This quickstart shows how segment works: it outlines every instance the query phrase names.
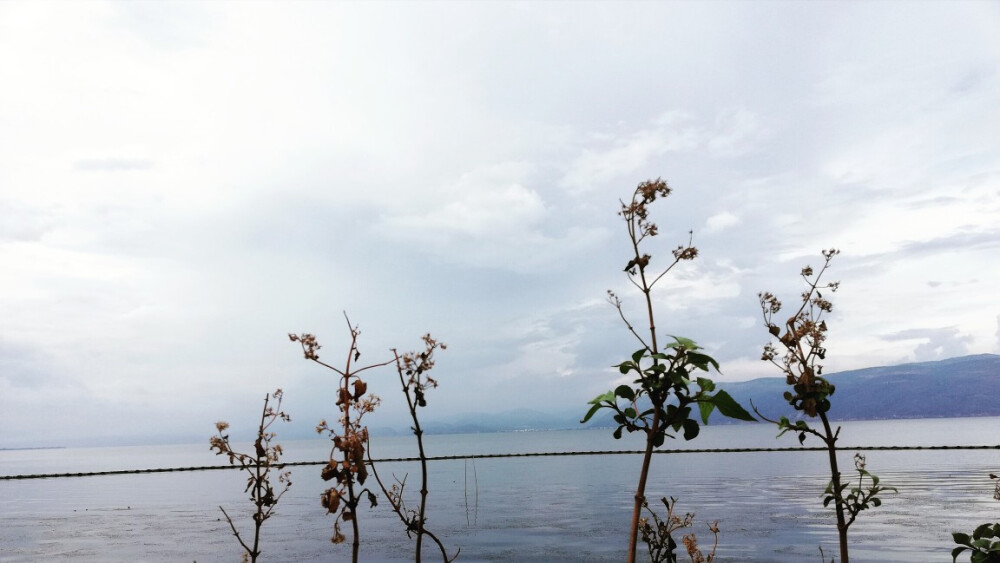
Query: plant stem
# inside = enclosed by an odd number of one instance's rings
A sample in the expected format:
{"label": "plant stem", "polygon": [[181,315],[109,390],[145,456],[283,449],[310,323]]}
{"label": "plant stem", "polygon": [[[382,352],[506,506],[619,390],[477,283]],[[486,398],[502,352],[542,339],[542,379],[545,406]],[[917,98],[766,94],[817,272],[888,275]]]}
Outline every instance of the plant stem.
{"label": "plant stem", "polygon": [[629,541],[628,563],[635,563],[638,534],[639,522],[641,514],[641,509],[645,501],[645,490],[652,454],[654,448],[653,435],[659,426],[659,422],[660,408],[655,408],[653,416],[652,428],[646,430],[647,438],[642,467],[634,501],[633,515],[631,525],[631,529]]}
{"label": "plant stem", "polygon": [[[353,534],[352,549],[352,562],[357,563],[359,559],[360,535],[359,529],[357,508],[358,502],[354,487],[354,475],[352,472],[347,480],[348,498],[346,503],[351,515],[351,521]],[[350,401],[344,401],[342,406],[343,418],[343,426],[346,430],[350,428]],[[349,356],[347,362],[347,366],[345,370],[345,374],[342,378],[342,389],[348,390],[350,372],[351,356]],[[345,451],[343,455],[345,463],[350,467],[352,463],[349,453]],[[352,354],[354,350],[354,345],[352,341]],[[350,431],[345,430],[345,435]]]}
{"label": "plant stem", "polygon": [[[642,505],[645,501],[645,489],[654,446],[654,438],[660,427],[660,416],[662,408],[662,402],[654,400],[654,410],[651,428],[646,429],[646,443],[642,466],[635,496],[629,541],[628,556],[628,563],[635,563],[639,523]],[[639,265],[639,271],[642,290],[646,301],[651,343],[651,354],[657,354],[657,343],[651,292],[651,288],[647,283],[645,273],[645,266]],[[637,239],[634,232],[634,228],[630,222],[630,232],[637,261],[640,256]],[[659,364],[658,360],[654,359],[654,364]]]}
{"label": "plant stem", "polygon": [[267,469],[262,466],[261,452],[264,452],[263,464],[269,465],[269,461],[267,458],[267,453],[264,447],[266,423],[266,419],[270,395],[266,395],[264,402],[264,407],[262,411],[261,420],[258,430],[258,437],[255,446],[255,451],[257,458],[255,466],[255,493],[257,513],[254,519],[255,525],[255,531],[253,549],[250,553],[251,563],[255,563],[259,554],[259,547],[260,531],[263,521],[263,496],[262,487],[266,477]]}
{"label": "plant stem", "polygon": [[421,481],[419,513],[417,524],[417,533],[415,562],[420,563],[421,559],[421,549],[423,536],[425,532],[424,527],[426,500],[428,493],[427,482],[428,478],[427,463],[422,440],[422,432],[414,409],[413,411],[414,431],[417,439],[421,466]]}
{"label": "plant stem", "polygon": [[841,490],[841,475],[839,471],[836,450],[836,443],[837,437],[832,431],[826,412],[820,412],[819,416],[823,424],[825,433],[824,440],[827,446],[834,496],[841,559],[841,563],[849,563],[848,542],[848,525],[845,519]]}

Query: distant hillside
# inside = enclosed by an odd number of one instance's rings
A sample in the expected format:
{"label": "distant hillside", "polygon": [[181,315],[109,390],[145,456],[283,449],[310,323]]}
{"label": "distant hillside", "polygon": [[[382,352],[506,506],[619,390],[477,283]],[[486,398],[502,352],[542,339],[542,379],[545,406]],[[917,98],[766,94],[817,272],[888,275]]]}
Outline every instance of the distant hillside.
{"label": "distant hillside", "polygon": [[[830,418],[834,420],[856,420],[1000,416],[1000,355],[984,354],[937,361],[861,369],[827,375],[836,387]],[[524,409],[498,413],[466,414],[428,421],[422,425],[428,433],[468,433],[581,428],[579,420],[587,410],[582,403],[578,408],[545,413]],[[782,377],[771,377],[742,382],[718,384],[750,411],[750,399],[767,416],[774,419],[784,415],[794,420],[796,414],[781,396],[787,387]],[[614,426],[610,412],[603,412],[594,417],[586,427],[601,427]],[[714,413],[710,420],[711,424],[738,423]]]}
{"label": "distant hillside", "polygon": [[[1000,416],[1000,355],[982,354],[938,361],[870,368],[830,374],[827,379],[836,386],[829,415],[833,420],[861,420],[985,416]],[[757,379],[745,382],[719,384],[739,402],[748,407],[750,398],[760,411],[774,418],[784,415],[791,417],[793,410],[782,397],[786,387],[783,377]],[[724,423],[723,417],[714,416],[709,420],[713,423]]]}

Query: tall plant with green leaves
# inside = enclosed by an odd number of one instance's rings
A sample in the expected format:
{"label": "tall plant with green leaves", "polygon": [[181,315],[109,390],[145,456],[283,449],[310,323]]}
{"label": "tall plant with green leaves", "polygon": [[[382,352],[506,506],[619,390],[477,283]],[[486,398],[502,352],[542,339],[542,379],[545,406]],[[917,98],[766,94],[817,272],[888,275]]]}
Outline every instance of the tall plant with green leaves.
{"label": "tall plant with green leaves", "polygon": [[[699,421],[691,415],[696,406],[702,422],[707,425],[709,416],[716,407],[725,416],[750,421],[755,419],[723,390],[716,391],[714,381],[697,374],[719,369],[719,365],[692,340],[680,337],[673,337],[661,345],[656,328],[652,288],[680,262],[694,260],[699,251],[689,243],[672,250],[673,260],[660,270],[652,266],[652,256],[643,251],[643,242],[659,233],[657,225],[649,220],[649,207],[656,200],[670,195],[672,189],[660,178],[639,183],[628,204],[621,200],[620,215],[625,223],[631,247],[628,261],[624,269],[629,280],[643,296],[647,329],[636,329],[623,310],[622,302],[614,292],[608,290],[608,300],[615,308],[628,329],[641,345],[627,360],[615,366],[623,376],[633,376],[632,384],[622,384],[590,401],[591,407],[580,423],[588,422],[600,409],[609,409],[617,426],[613,435],[617,440],[624,431],[645,433],[645,450],[635,495],[628,547],[628,562],[634,563],[643,507],[648,507],[645,492],[653,450],[663,445],[666,437],[674,438],[676,433],[681,432],[686,440],[694,439],[699,433]],[[673,549],[666,549],[663,560],[669,560]]]}
{"label": "tall plant with green leaves", "polygon": [[[770,362],[782,371],[791,390],[784,392],[784,398],[795,410],[810,418],[818,418],[823,426],[818,430],[804,420],[791,421],[783,415],[778,421],[767,418],[754,408],[758,416],[779,426],[779,437],[787,432],[797,433],[799,442],[803,443],[808,435],[814,435],[822,440],[827,449],[831,480],[824,493],[824,507],[833,503],[836,515],[841,563],[849,563],[848,530],[862,510],[880,506],[879,493],[888,490],[896,492],[895,488],[881,484],[879,478],[865,469],[866,462],[863,456],[855,456],[855,465],[859,475],[857,487],[852,487],[849,480],[845,481],[839,469],[836,444],[840,434],[840,427],[833,429],[828,417],[831,406],[830,398],[837,388],[823,376],[823,365],[827,352],[825,344],[828,328],[825,317],[833,308],[832,302],[823,296],[824,290],[833,293],[839,288],[839,282],[822,283],[822,277],[839,251],[832,249],[821,251],[825,262],[818,272],[808,265],[799,272],[808,287],[801,295],[801,303],[795,312],[780,325],[776,317],[782,309],[782,303],[770,292],[758,293],[765,326],[778,343],[768,343],[763,349],[762,360]],[[863,483],[867,477],[869,484]]]}

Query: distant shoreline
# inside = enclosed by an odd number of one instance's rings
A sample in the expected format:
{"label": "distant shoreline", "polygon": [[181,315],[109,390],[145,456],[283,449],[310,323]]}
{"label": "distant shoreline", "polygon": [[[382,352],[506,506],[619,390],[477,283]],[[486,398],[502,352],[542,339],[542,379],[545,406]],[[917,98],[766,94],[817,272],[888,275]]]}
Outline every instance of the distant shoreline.
{"label": "distant shoreline", "polygon": [[67,448],[64,446],[41,446],[39,447],[0,447],[0,451],[14,451],[37,450],[44,450],[63,449]]}

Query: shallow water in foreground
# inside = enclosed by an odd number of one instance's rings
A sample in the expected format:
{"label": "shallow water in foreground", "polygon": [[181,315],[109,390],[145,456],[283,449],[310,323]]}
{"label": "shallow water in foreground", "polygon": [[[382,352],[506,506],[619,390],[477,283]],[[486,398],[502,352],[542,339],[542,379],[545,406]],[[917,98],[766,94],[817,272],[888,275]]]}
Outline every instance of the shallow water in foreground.
{"label": "shallow water in foreground", "polygon": [[[0,481],[4,501],[0,522],[0,561],[237,561],[241,552],[217,506],[224,505],[244,531],[252,527],[244,477],[234,470]],[[606,455],[432,461],[427,525],[452,549],[462,547],[460,561],[621,561],[641,455]],[[712,541],[704,522],[720,520],[719,561],[797,562],[818,560],[820,544],[828,555],[836,551],[836,534],[832,510],[822,508],[821,495],[826,483],[826,460],[823,452],[773,452],[765,453],[674,453],[654,456],[648,497],[675,496],[679,512],[696,512],[694,531],[703,545]],[[884,495],[884,506],[861,514],[850,530],[854,561],[948,561],[953,530],[969,532],[979,523],[1000,520],[1000,503],[992,499],[993,484],[986,475],[1000,469],[1000,450],[867,451],[868,468],[900,493]],[[293,486],[263,530],[264,561],[348,561],[351,547],[329,543],[333,519],[324,514],[317,499],[327,485],[318,477],[319,467],[293,467]],[[219,465],[224,461],[210,453],[205,445],[17,451],[0,451],[0,475]],[[1000,442],[1000,418],[843,423],[842,442],[845,446],[910,445],[994,445]],[[608,430],[428,436],[428,455],[481,455],[495,453],[640,449],[639,439],[613,441]],[[382,505],[360,511],[363,561],[412,561],[413,540],[407,538],[394,514]],[[771,426],[709,426],[694,443],[669,442],[667,448],[794,447],[798,441],[790,435],[776,441]],[[315,461],[325,458],[329,442],[322,440],[287,442],[285,461]],[[410,437],[374,439],[374,458],[406,457],[416,452]],[[415,503],[420,466],[410,461],[380,464],[382,477],[409,473],[408,492]],[[852,451],[839,454],[843,471],[850,476]]]}

